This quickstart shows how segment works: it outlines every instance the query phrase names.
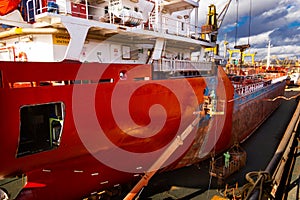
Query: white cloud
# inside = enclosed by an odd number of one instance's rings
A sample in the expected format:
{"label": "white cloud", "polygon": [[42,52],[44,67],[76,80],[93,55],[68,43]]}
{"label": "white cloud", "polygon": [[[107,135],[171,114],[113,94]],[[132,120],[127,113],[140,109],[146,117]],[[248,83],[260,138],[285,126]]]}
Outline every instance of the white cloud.
{"label": "white cloud", "polygon": [[[281,0],[277,1],[271,0],[252,0],[252,11],[250,37],[249,39],[251,47],[250,51],[257,52],[256,59],[261,59],[266,58],[268,41],[270,40],[273,45],[272,50],[272,54],[281,58],[298,56],[300,58],[300,5],[300,1],[288,0]],[[223,25],[220,30],[219,39],[223,39],[226,33],[226,38],[230,43],[228,48],[233,48],[235,41],[235,27],[234,23],[236,19],[236,4],[234,0],[232,0],[232,4]],[[246,23],[238,28],[237,43],[239,45],[248,43],[248,39],[249,25]],[[244,16],[249,15],[249,1],[240,1],[239,6],[239,21]],[[222,45],[220,45],[221,49],[222,52]]]}
{"label": "white cloud", "polygon": [[[223,55],[223,41],[226,33],[226,39],[229,43],[228,47],[232,49],[235,44],[235,37],[237,37],[237,44],[239,45],[248,43],[248,39],[249,31],[247,21],[240,25],[238,29],[238,36],[235,35],[235,25],[238,5],[238,9],[239,23],[244,16],[249,16],[250,8],[250,2],[252,1],[251,8],[251,25],[249,41],[251,46],[250,51],[253,52],[257,52],[256,59],[262,59],[266,57],[268,41],[270,40],[272,45],[271,53],[279,58],[292,57],[296,56],[300,59],[300,25],[296,26],[300,23],[300,0],[250,0],[241,1],[237,4],[235,0],[232,1],[219,32],[220,55]],[[203,1],[205,0],[199,2],[199,14],[201,25],[206,22],[207,12],[209,4],[215,4],[219,14],[228,0],[217,0]]]}
{"label": "white cloud", "polygon": [[286,46],[282,46],[272,47],[271,54],[275,55],[279,58],[291,58],[295,56],[296,55],[300,55],[300,48],[295,45],[290,45]]}
{"label": "white cloud", "polygon": [[285,19],[289,22],[297,21],[300,22],[300,17],[299,19],[300,13],[300,2],[298,7],[294,5],[287,9],[288,13],[285,17]]}

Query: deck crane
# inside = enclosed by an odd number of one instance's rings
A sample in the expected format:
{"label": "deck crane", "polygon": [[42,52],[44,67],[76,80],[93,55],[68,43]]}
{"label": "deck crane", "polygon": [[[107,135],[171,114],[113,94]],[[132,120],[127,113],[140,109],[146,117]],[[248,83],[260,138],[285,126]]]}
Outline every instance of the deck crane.
{"label": "deck crane", "polygon": [[[216,6],[213,4],[209,5],[207,20],[206,24],[201,27],[201,37],[202,39],[206,39],[206,34],[210,35],[211,38],[210,39],[211,41],[216,42],[217,40],[218,31],[222,24],[227,12],[229,7],[232,0],[228,0],[228,1],[225,5],[220,14],[217,14],[216,10]],[[214,52],[214,54],[218,55],[218,45],[216,46],[211,48],[207,48],[206,51],[210,51]]]}
{"label": "deck crane", "polygon": [[229,0],[225,5],[223,9],[220,13],[218,19],[217,17],[218,22],[216,23],[218,23],[217,28],[218,26],[218,30],[220,28],[222,24],[224,19],[229,7],[232,0]]}

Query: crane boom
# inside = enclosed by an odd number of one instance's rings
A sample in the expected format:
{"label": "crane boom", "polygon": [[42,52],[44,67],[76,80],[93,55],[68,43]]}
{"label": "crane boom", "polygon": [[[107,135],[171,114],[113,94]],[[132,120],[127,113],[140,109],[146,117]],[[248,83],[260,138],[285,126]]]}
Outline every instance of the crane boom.
{"label": "crane boom", "polygon": [[218,15],[216,11],[216,6],[213,4],[210,5],[209,8],[207,20],[206,24],[201,27],[202,39],[205,39],[205,34],[209,34],[212,33],[211,36],[212,37],[211,41],[216,42],[217,38],[218,31],[221,26],[226,14],[230,4],[232,0],[228,0],[228,2],[226,3],[219,16]]}
{"label": "crane boom", "polygon": [[218,29],[220,28],[222,24],[227,12],[229,7],[232,0],[229,0],[225,5],[223,9],[220,13],[217,19],[218,21]]}

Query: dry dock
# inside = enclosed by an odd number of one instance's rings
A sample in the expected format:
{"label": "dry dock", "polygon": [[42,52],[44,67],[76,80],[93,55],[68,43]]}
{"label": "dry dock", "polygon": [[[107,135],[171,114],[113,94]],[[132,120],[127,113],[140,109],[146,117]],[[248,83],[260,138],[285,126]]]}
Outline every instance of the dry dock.
{"label": "dry dock", "polygon": [[295,162],[290,166],[292,166],[290,179],[288,179],[286,186],[285,196],[287,200],[299,200],[300,198],[300,143],[298,139],[298,145],[295,150],[294,155]]}
{"label": "dry dock", "polygon": [[300,143],[298,140],[298,145],[297,150],[295,156],[296,161],[294,167],[292,174],[292,175],[289,186],[289,191],[287,192],[288,198],[286,199],[290,200],[293,200],[300,199],[300,150],[299,145],[300,147]]}
{"label": "dry dock", "polygon": [[[300,198],[300,136],[299,131],[300,133],[300,129],[298,126],[297,134],[295,142],[295,144],[291,150],[292,151],[292,155],[289,162],[290,168],[287,168],[285,174],[283,175],[287,177],[283,185],[283,194],[282,199],[289,200],[299,200]],[[298,89],[296,91],[300,92],[300,88],[296,88]]]}
{"label": "dry dock", "polygon": [[[263,171],[267,166],[272,158],[293,115],[298,103],[294,97],[299,94],[298,88],[286,90],[285,97],[293,97],[284,100],[281,105],[257,131],[247,140],[241,145],[247,151],[247,162],[246,167],[242,168],[239,172],[232,175],[226,181],[227,185],[234,187],[237,183],[239,187],[247,183],[245,175],[250,172]],[[167,199],[212,199],[215,195],[219,195],[223,188],[219,188],[217,180],[209,175],[209,160],[198,165],[194,165],[170,172],[165,173],[154,176],[142,193],[140,199],[158,200]],[[299,199],[299,193],[300,181],[299,177],[300,173],[300,164],[299,147],[295,153],[295,162],[294,167],[289,169],[291,176],[284,185],[285,185],[285,194],[288,199],[289,200]]]}

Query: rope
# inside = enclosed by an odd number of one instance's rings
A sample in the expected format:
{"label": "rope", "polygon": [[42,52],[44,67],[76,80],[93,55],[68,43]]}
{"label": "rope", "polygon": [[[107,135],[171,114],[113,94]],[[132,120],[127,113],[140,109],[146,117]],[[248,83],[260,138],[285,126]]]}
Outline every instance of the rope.
{"label": "rope", "polygon": [[[214,144],[213,151],[211,152],[213,156],[212,157],[213,161],[214,159],[214,157],[216,153],[217,136],[218,124],[218,116],[215,116],[215,121],[216,125],[214,133],[214,142],[215,142]],[[210,196],[209,192],[211,187],[212,181],[212,175],[210,172],[210,177],[208,187],[207,199],[209,199],[209,194]],[[210,165],[209,172],[212,170],[212,165]],[[212,90],[215,91],[216,91],[216,89],[214,86]],[[214,119],[213,118],[209,119],[213,121],[211,122],[214,122]],[[217,80],[218,82],[218,79]]]}
{"label": "rope", "polygon": [[246,174],[246,180],[250,183],[245,184],[242,189],[242,195],[244,198],[244,200],[248,200],[251,196],[254,191],[258,189],[259,191],[259,196],[258,200],[260,200],[264,197],[262,196],[265,195],[269,196],[271,188],[272,179],[269,173],[265,171],[261,171],[257,172],[250,172]]}
{"label": "rope", "polygon": [[[210,173],[209,181],[208,188],[207,192],[208,190],[207,197],[206,199],[209,199],[209,193],[211,186],[212,180],[212,176]],[[212,169],[212,167],[210,164],[209,173]]]}
{"label": "rope", "polygon": [[282,96],[278,96],[272,99],[266,99],[266,101],[272,101],[273,102],[277,100],[278,99],[283,99],[288,101],[289,100],[296,98],[300,96],[300,92],[299,94],[289,97]]}
{"label": "rope", "polygon": [[[213,160],[215,155],[216,149],[216,140],[217,142],[216,137],[217,127],[216,127],[214,133],[214,140],[215,142],[212,153],[213,157],[212,158]],[[210,173],[208,188],[207,199],[209,199],[209,192],[211,187],[212,179],[212,174]],[[212,170],[212,165],[210,165],[209,172]],[[216,124],[217,126],[217,116],[216,118]],[[213,122],[213,119],[209,119],[212,120]]]}

